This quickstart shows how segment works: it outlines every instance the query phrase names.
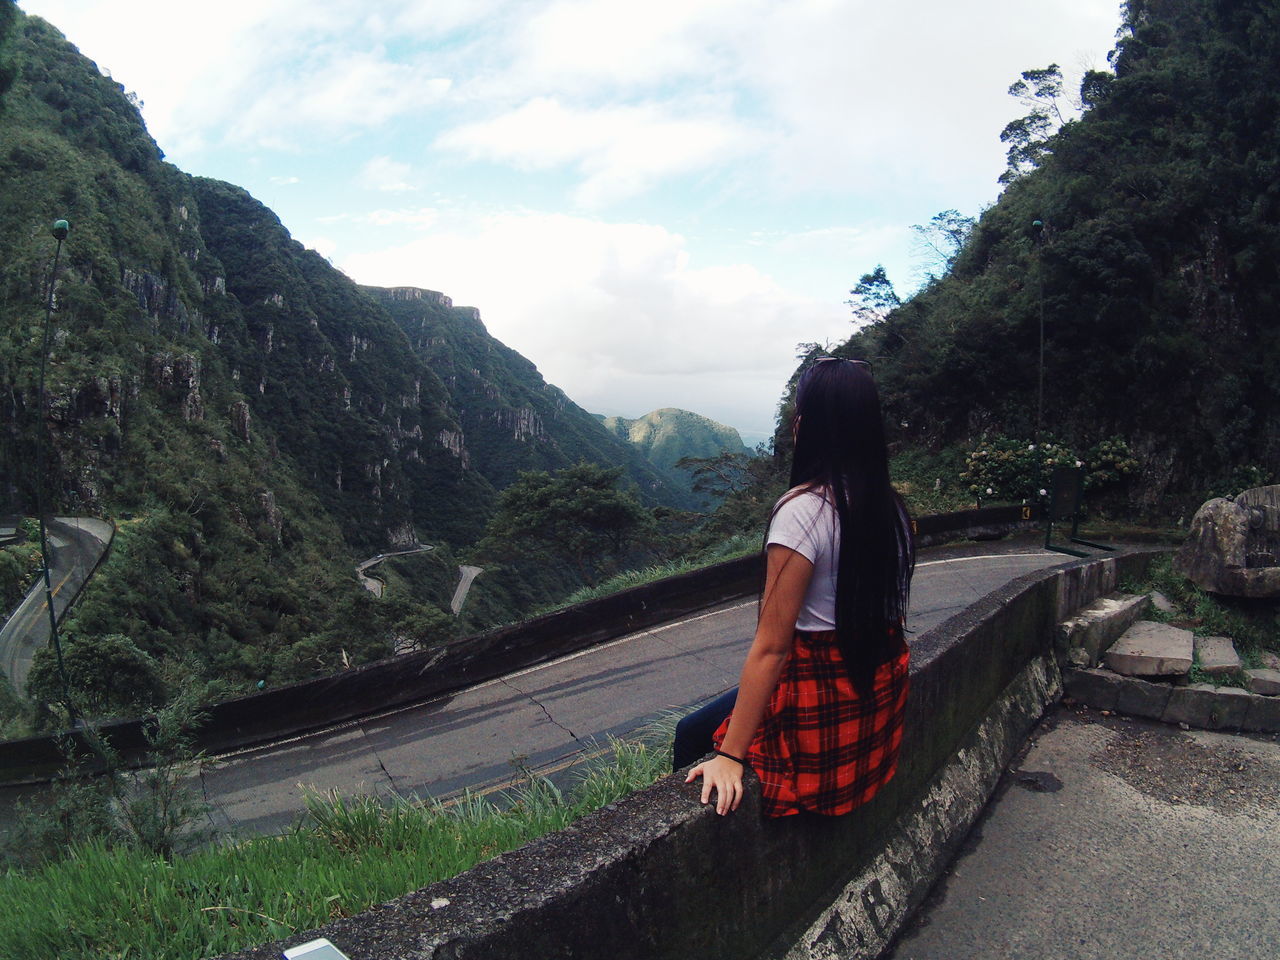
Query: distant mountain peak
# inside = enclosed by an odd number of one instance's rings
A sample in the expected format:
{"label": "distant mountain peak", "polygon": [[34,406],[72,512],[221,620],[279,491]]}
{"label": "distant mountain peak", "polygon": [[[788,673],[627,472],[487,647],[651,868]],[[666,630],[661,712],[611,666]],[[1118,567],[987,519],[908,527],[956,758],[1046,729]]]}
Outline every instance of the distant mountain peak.
{"label": "distant mountain peak", "polygon": [[723,452],[750,453],[736,429],[687,410],[671,407],[656,409],[636,419],[597,415],[607,429],[638,447],[653,464],[666,471],[676,473],[675,464],[684,457],[713,457]]}

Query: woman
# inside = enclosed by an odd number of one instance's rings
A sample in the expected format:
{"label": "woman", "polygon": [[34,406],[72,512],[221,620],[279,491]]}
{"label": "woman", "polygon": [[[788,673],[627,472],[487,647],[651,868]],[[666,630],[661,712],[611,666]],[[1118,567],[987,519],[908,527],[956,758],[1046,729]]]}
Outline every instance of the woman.
{"label": "woman", "polygon": [[909,517],[890,481],[879,401],[868,362],[823,357],[803,374],[797,387],[793,428],[795,444],[789,491],[774,507],[766,538],[766,578],[754,640],[741,673],[740,687],[682,721],[676,732],[676,767],[681,767],[707,751],[706,731],[719,722],[710,742],[716,756],[691,768],[686,783],[702,778],[702,803],[714,794],[717,813],[724,815],[740,806],[744,768],[749,764],[760,778],[765,815],[784,816],[804,811],[840,815],[867,801],[894,775],[905,707],[909,656],[902,632],[915,559]]}

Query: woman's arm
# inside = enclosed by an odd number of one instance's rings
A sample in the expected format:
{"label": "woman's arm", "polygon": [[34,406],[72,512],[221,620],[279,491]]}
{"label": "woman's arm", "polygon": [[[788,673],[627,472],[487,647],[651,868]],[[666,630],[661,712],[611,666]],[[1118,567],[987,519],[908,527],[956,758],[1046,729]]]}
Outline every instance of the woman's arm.
{"label": "woman's arm", "polygon": [[[779,544],[770,544],[767,549],[766,579],[760,616],[753,641],[742,670],[737,699],[721,749],[734,757],[745,757],[767,708],[792,645],[796,623],[813,571],[813,564],[798,552]],[[738,808],[742,794],[742,765],[728,758],[717,756],[691,769],[686,783],[703,776],[701,801],[708,804],[713,788],[716,794],[716,810],[722,815]]]}

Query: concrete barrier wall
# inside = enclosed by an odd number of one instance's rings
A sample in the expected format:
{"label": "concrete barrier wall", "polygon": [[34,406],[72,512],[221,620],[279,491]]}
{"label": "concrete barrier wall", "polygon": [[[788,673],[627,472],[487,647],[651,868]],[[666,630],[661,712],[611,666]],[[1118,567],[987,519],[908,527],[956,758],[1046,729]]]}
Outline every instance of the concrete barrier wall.
{"label": "concrete barrier wall", "polygon": [[[759,556],[749,556],[640,586],[481,635],[456,639],[442,646],[213,705],[197,736],[197,748],[213,754],[276,740],[445,694],[676,618],[759,590],[762,570]],[[83,755],[92,756],[81,732],[69,731],[59,735],[0,742],[0,786],[47,782],[66,765],[63,744],[68,742]],[[998,507],[917,518],[918,535],[922,545],[974,535],[997,536],[1036,522],[1038,507]],[[145,718],[103,724],[101,732],[127,760],[138,760],[146,753]]]}
{"label": "concrete barrier wall", "polygon": [[282,947],[325,935],[355,960],[450,960],[542,957],[607,958],[877,957],[933,883],[991,795],[1001,772],[1049,704],[1062,694],[1055,649],[1056,625],[1078,607],[1114,589],[1121,578],[1141,576],[1157,551],[1146,549],[1025,575],[914,641],[909,704],[898,775],[873,802],[843,818],[801,816],[766,821],[760,814],[758,789],[750,785],[740,811],[724,819],[697,802],[697,790],[675,775],[562,831],[353,918],[273,944],[235,954],[226,960],[275,960]]}

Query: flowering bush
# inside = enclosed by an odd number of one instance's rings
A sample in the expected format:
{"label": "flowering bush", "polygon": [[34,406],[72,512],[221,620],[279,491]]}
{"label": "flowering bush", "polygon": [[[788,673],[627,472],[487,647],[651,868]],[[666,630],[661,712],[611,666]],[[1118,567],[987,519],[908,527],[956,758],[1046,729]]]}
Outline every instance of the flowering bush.
{"label": "flowering bush", "polygon": [[1138,465],[1124,439],[1115,437],[1099,442],[1081,458],[1071,448],[1053,439],[1047,439],[1039,443],[1005,437],[985,438],[968,454],[961,480],[967,484],[969,492],[979,499],[1014,501],[1034,499],[1045,495],[1054,467],[1086,467],[1086,488],[1091,490],[1116,482],[1137,469]]}
{"label": "flowering bush", "polygon": [[1085,479],[1085,490],[1092,490],[1118,482],[1128,475],[1137,471],[1139,464],[1132,454],[1126,441],[1119,437],[1111,437],[1096,444],[1086,453],[1084,460],[1088,470]]}

